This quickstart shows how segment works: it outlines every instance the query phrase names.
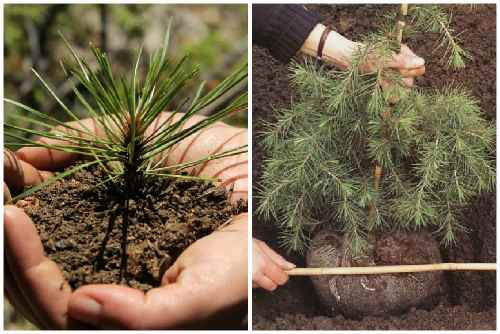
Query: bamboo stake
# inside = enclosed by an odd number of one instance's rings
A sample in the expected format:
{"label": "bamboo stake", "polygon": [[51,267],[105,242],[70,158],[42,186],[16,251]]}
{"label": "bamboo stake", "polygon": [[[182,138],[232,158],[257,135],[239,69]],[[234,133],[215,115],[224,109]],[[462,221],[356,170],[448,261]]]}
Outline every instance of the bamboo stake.
{"label": "bamboo stake", "polygon": [[[377,164],[376,165],[374,171],[374,187],[376,191],[378,191],[382,174],[382,167]],[[375,207],[373,203],[371,203],[369,208],[369,212],[368,214],[370,218],[373,218],[375,214]]]}
{"label": "bamboo stake", "polygon": [[400,11],[400,15],[401,13],[402,20],[398,20],[398,22],[396,24],[396,37],[399,44],[401,44],[403,35],[403,31],[406,24],[405,21],[403,21],[407,15],[408,9],[408,4],[401,4]]}
{"label": "bamboo stake", "polygon": [[378,165],[375,166],[374,175],[374,179],[375,177],[374,184],[374,189],[378,191],[380,183],[380,182],[382,175],[382,167]]}
{"label": "bamboo stake", "polygon": [[[406,24],[404,20],[406,18],[408,10],[408,3],[402,3],[400,9],[401,19],[396,22],[396,36],[399,46],[401,46],[403,35],[403,31]],[[374,187],[377,192],[378,190],[382,176],[383,171],[381,166],[376,162],[374,173]],[[369,215],[371,218],[375,214],[373,204],[369,211]],[[386,111],[387,115],[382,116],[389,116],[391,111]]]}
{"label": "bamboo stake", "polygon": [[377,274],[400,273],[422,272],[439,271],[496,271],[496,263],[439,263],[435,264],[411,265],[378,266],[362,267],[348,267],[326,268],[296,268],[285,272],[289,275],[294,276],[309,276],[332,275],[368,275]]}
{"label": "bamboo stake", "polygon": [[403,31],[405,26],[406,25],[404,21],[398,21],[396,24],[396,32],[397,40],[401,45],[403,35]]}
{"label": "bamboo stake", "polygon": [[401,3],[401,14],[404,16],[406,16],[408,11],[408,5],[407,3],[403,3],[402,5]]}

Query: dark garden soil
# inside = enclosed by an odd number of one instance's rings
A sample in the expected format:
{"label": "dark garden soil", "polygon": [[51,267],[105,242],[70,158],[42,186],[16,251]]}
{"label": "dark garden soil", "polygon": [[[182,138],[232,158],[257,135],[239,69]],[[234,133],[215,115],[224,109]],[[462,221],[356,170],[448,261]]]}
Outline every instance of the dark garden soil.
{"label": "dark garden soil", "polygon": [[[73,289],[85,284],[104,283],[119,283],[121,260],[121,242],[125,208],[124,201],[117,191],[107,186],[99,185],[107,176],[102,168],[89,168],[50,186],[19,202],[34,222],[40,235],[47,256],[60,266],[66,279]],[[240,202],[234,205],[229,202],[225,188],[216,186],[210,183],[188,180],[160,178],[150,181],[138,192],[139,196],[130,200],[128,209],[127,268],[125,276],[126,284],[144,291],[160,285],[162,274],[190,244],[214,231],[236,214],[246,211],[246,203]]]}
{"label": "dark garden soil", "polygon": [[[412,308],[404,314],[380,317],[370,316],[355,320],[339,315],[331,316],[323,309],[308,277],[292,277],[286,285],[271,293],[255,290],[253,294],[253,329],[380,329],[446,329],[475,330],[496,328],[496,272],[445,272],[445,290],[437,306],[429,310]],[[411,48],[426,59],[426,74],[415,83],[420,87],[442,88],[450,83],[468,88],[479,101],[486,118],[496,120],[496,5],[454,6],[446,7],[453,12],[452,28],[461,35],[464,48],[470,52],[473,58],[462,71],[445,70],[439,60],[438,53],[432,53],[437,37],[428,34],[406,42]],[[449,249],[440,249],[443,262],[496,262],[496,220],[495,193],[479,196],[468,209],[463,223],[470,231],[458,235],[456,246]],[[263,120],[273,121],[273,107],[288,107],[293,94],[290,86],[288,66],[275,61],[264,49],[253,47],[253,132],[258,133]],[[325,22],[351,39],[355,39],[375,28],[377,24],[377,15],[388,10],[397,10],[396,6],[358,5],[309,5],[308,9],[322,13]],[[301,267],[305,266],[305,257],[295,254],[287,255],[277,244],[277,232],[272,223],[253,217],[254,236],[266,242]],[[253,148],[253,184],[258,184],[264,152],[259,143],[259,137],[254,135]]]}

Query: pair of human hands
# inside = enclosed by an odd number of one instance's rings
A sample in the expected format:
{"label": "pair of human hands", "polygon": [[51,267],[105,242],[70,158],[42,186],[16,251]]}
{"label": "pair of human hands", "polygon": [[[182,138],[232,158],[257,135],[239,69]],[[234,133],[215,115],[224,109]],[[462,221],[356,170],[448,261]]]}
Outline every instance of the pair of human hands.
{"label": "pair of human hands", "polygon": [[[47,329],[90,328],[162,329],[190,326],[203,326],[204,321],[246,300],[247,296],[247,237],[248,225],[246,213],[233,218],[231,224],[197,241],[187,248],[162,277],[161,286],[145,293],[129,287],[114,285],[87,285],[73,291],[65,281],[58,266],[44,255],[43,247],[33,222],[19,207],[6,205],[4,211],[5,251],[5,292],[12,304],[29,320],[39,327]],[[38,147],[22,148],[15,153],[4,151],[4,197],[27,186],[39,184],[51,176],[53,172],[71,164],[79,156]],[[170,164],[195,160],[201,157],[241,146],[247,143],[247,130],[218,123],[186,139],[171,151],[165,163]],[[200,171],[202,176],[218,178],[226,185],[233,188],[231,200],[247,199],[247,153],[208,162]],[[201,120],[203,116],[195,116],[183,126],[187,127]],[[84,121],[89,128],[98,130],[93,120],[89,119]],[[52,139],[40,138],[47,143],[55,143]],[[164,113],[159,117],[166,118],[170,114]],[[155,125],[162,124],[160,119]]]}

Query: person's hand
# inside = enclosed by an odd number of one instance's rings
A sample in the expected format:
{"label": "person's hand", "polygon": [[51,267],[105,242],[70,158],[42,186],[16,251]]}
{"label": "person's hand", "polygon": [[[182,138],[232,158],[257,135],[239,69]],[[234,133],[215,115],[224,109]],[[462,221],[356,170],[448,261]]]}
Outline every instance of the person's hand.
{"label": "person's hand", "polygon": [[253,288],[262,288],[269,291],[273,291],[279,286],[284,285],[288,280],[288,274],[284,271],[294,269],[295,265],[287,261],[280,255],[271,249],[268,245],[263,242],[254,238],[253,241],[253,266],[252,264],[253,271],[252,282]]}
{"label": "person's hand", "polygon": [[[15,307],[29,320],[41,328],[71,328],[85,325],[68,317],[68,305],[74,293],[64,280],[61,272],[57,265],[44,256],[43,247],[34,225],[24,211],[14,206],[6,205],[4,213],[5,248],[6,265],[5,270],[6,295]],[[38,184],[51,176],[50,171],[58,170],[72,163],[79,156],[43,148],[23,148],[15,153],[4,151],[4,197],[10,192],[17,192],[25,186]],[[206,155],[224,151],[245,144],[247,140],[246,129],[235,128],[222,123],[218,123],[182,141],[169,154],[166,163],[171,164],[196,159]],[[247,199],[247,153],[209,162],[196,168],[195,174],[219,178],[228,188],[232,188],[231,200]],[[163,315],[163,323],[143,323],[154,328],[163,325],[174,326],[184,324],[189,319],[178,319],[167,313]],[[112,288],[114,296],[123,302],[127,302],[128,295],[123,295]],[[85,293],[91,293],[95,287],[99,294],[103,286],[91,285],[85,287]],[[96,129],[94,120],[85,120],[87,128]],[[197,116],[183,126],[187,127],[200,120],[201,116]],[[197,274],[197,270],[189,271],[186,266],[184,277]],[[140,296],[148,301],[148,296],[136,290],[133,298]],[[213,255],[212,247],[205,250],[205,256]],[[200,313],[205,316],[216,310],[212,308]],[[246,246],[246,241],[237,243],[239,247]],[[166,288],[167,294],[178,290]],[[53,143],[53,139],[42,139],[42,141]],[[233,304],[233,300],[228,299],[228,307]],[[169,117],[166,112],[160,117]],[[155,311],[143,309],[146,313]],[[234,273],[225,272],[230,277]],[[179,282],[187,282],[179,277]],[[154,126],[161,124],[161,119]],[[167,300],[171,297],[165,296]]]}
{"label": "person's hand", "polygon": [[114,285],[88,285],[77,289],[70,298],[68,310],[69,316],[82,322],[101,328],[153,329],[174,328],[187,325],[198,324],[197,328],[210,316],[244,301],[247,297],[247,214],[241,214],[233,219],[231,224],[195,242],[187,248],[163,276],[161,287],[150,290],[146,294],[129,287]]}
{"label": "person's hand", "polygon": [[[425,60],[417,55],[406,45],[402,43],[400,52],[386,59],[380,59],[374,55],[368,57],[368,61],[360,67],[364,73],[371,73],[377,68],[377,64],[381,61],[384,68],[392,69],[398,71],[402,77],[402,83],[409,88],[413,85],[415,77],[425,74]],[[351,65],[352,59],[354,54],[366,46],[361,43],[352,41],[334,31],[330,31],[323,48],[323,60],[341,69],[346,69]],[[322,24],[318,24],[309,35],[301,49],[305,53],[309,55],[316,56],[321,35],[326,27]],[[381,85],[386,86],[390,84],[386,81],[383,81]]]}
{"label": "person's hand", "polygon": [[[369,73],[376,71],[377,65],[380,61],[384,69],[385,68],[398,71],[402,78],[401,81],[404,86],[408,87],[412,87],[414,83],[414,77],[421,76],[425,73],[425,60],[417,55],[405,44],[401,44],[400,52],[398,54],[394,54],[390,57],[386,59],[380,59],[373,55],[368,55],[368,61],[361,66],[361,70],[365,73]],[[384,88],[391,84],[387,80],[380,82]],[[364,48],[364,45],[360,44],[358,48]]]}

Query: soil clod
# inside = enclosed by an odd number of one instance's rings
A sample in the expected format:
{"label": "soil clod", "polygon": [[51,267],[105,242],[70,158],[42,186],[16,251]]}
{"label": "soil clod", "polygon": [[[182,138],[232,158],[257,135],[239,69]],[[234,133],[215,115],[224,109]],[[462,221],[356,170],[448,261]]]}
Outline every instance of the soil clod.
{"label": "soil clod", "polygon": [[[334,316],[340,313],[349,318],[360,319],[364,316],[375,315],[399,314],[407,311],[413,307],[421,307],[429,309],[438,302],[442,291],[443,272],[426,272],[424,273],[410,273],[375,275],[360,275],[320,276],[311,278],[317,293],[326,310]],[[363,257],[351,258],[347,248],[349,241],[332,231],[325,229],[316,234],[312,240],[307,256],[306,262],[308,267],[343,267],[421,264],[440,263],[441,259],[438,243],[432,238],[431,234],[426,232],[381,234],[373,237],[372,246]]]}

